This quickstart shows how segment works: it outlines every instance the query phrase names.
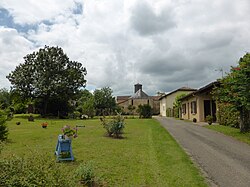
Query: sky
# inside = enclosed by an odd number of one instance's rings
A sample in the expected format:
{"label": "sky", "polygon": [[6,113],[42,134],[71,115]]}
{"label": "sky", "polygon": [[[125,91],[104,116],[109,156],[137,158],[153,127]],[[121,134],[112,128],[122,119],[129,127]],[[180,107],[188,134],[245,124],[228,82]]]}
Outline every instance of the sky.
{"label": "sky", "polygon": [[238,61],[246,52],[250,52],[250,0],[212,0],[208,1],[202,0],[62,0],[44,0],[40,1],[34,0],[0,0],[0,87],[9,89],[11,85],[6,77],[18,65],[24,62],[23,57],[47,45],[62,47],[70,60],[81,62],[87,70],[87,89],[92,90],[110,86],[114,95],[133,95],[134,84],[139,83],[143,85],[143,91],[150,95],[154,95],[158,92],[169,92],[184,86],[194,88],[199,88],[225,75],[229,70],[231,66],[236,66]]}

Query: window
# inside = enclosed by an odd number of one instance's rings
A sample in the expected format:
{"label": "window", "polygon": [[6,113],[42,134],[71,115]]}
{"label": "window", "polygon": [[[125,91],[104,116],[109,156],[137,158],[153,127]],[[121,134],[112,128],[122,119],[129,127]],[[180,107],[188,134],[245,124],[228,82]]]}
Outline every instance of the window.
{"label": "window", "polygon": [[182,113],[185,114],[186,114],[186,104],[183,104],[182,107]]}
{"label": "window", "polygon": [[192,101],[191,104],[191,112],[192,114],[196,114],[197,112],[197,105],[196,101]]}

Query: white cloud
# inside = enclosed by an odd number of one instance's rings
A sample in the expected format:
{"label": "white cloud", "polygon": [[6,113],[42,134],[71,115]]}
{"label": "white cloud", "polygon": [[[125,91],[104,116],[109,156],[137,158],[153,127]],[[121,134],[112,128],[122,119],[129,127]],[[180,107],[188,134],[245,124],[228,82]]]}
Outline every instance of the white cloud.
{"label": "white cloud", "polygon": [[[18,63],[22,62],[22,57],[34,50],[45,45],[60,45],[72,60],[82,62],[87,69],[87,83],[91,89],[110,86],[116,95],[132,94],[134,83],[142,83],[145,93],[154,94],[158,91],[170,91],[182,86],[199,87],[221,76],[220,72],[214,70],[221,68],[228,70],[231,65],[235,65],[237,61],[249,48],[250,39],[248,35],[250,28],[249,20],[250,16],[250,4],[248,0],[237,1],[229,0],[213,1],[191,0],[92,0],[70,0],[62,1],[58,0],[34,1],[29,0],[23,1],[1,0],[0,7],[8,10],[16,24],[27,25],[31,24],[36,25],[36,30],[32,27],[28,32],[24,33],[17,30],[1,27],[0,32],[1,49],[0,56],[0,69],[1,75],[9,73]],[[8,82],[5,76],[0,76],[1,87],[8,86]],[[74,11],[80,3],[83,8],[83,14],[75,14]],[[13,62],[7,66],[3,61]]]}
{"label": "white cloud", "polygon": [[0,87],[9,87],[8,81],[6,77],[10,72],[10,71],[14,70],[17,65],[21,62],[22,62],[22,57],[26,55],[27,53],[31,52],[30,50],[32,47],[32,43],[26,39],[22,36],[20,36],[16,30],[8,28],[0,27]]}

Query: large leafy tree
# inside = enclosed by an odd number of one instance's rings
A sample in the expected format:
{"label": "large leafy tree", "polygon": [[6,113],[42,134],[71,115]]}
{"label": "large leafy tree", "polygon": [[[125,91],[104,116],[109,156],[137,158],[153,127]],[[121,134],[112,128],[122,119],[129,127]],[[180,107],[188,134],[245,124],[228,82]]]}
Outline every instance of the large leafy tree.
{"label": "large leafy tree", "polygon": [[112,96],[112,92],[111,88],[107,87],[105,87],[100,90],[98,90],[98,89],[94,91],[94,104],[97,114],[98,115],[102,115],[111,114],[116,108],[116,106],[115,97]]}
{"label": "large leafy tree", "polygon": [[56,101],[54,100],[60,99],[60,101],[68,102],[69,99],[73,97],[79,90],[79,88],[85,87],[86,83],[85,76],[87,72],[81,63],[74,61],[70,61],[66,54],[64,53],[62,48],[58,47],[52,47],[46,46],[24,57],[24,62],[16,67],[7,77],[12,85],[12,89],[19,93],[23,98],[39,99],[42,104],[43,108],[43,113],[46,114],[47,110],[48,102],[51,100]]}
{"label": "large leafy tree", "polygon": [[216,88],[215,93],[216,98],[219,102],[226,103],[230,103],[240,114],[240,130],[241,132],[245,132],[249,130],[250,128],[250,54],[248,53],[241,58],[240,59],[237,66],[235,67],[231,67],[230,73],[225,77],[221,79],[221,83],[220,87]]}

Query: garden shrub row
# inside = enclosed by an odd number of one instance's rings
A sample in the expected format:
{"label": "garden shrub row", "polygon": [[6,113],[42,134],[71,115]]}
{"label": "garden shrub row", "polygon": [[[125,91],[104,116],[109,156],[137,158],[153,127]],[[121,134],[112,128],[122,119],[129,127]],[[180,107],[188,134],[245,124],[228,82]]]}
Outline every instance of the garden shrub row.
{"label": "garden shrub row", "polygon": [[[57,163],[53,157],[47,154],[43,154],[36,152],[31,155],[24,158],[13,155],[12,157],[4,158],[0,159],[0,166],[1,170],[0,175],[0,186],[54,186],[63,187],[76,186],[83,185],[92,186],[92,184],[97,184],[97,179],[93,170],[93,166],[88,163],[83,164],[79,165],[76,169],[70,170],[66,170],[65,163]],[[3,146],[4,145],[0,144],[0,151]]]}
{"label": "garden shrub row", "polygon": [[217,112],[217,120],[220,125],[229,126],[239,128],[239,113],[232,104],[226,103],[218,103],[218,106],[219,110]]}

